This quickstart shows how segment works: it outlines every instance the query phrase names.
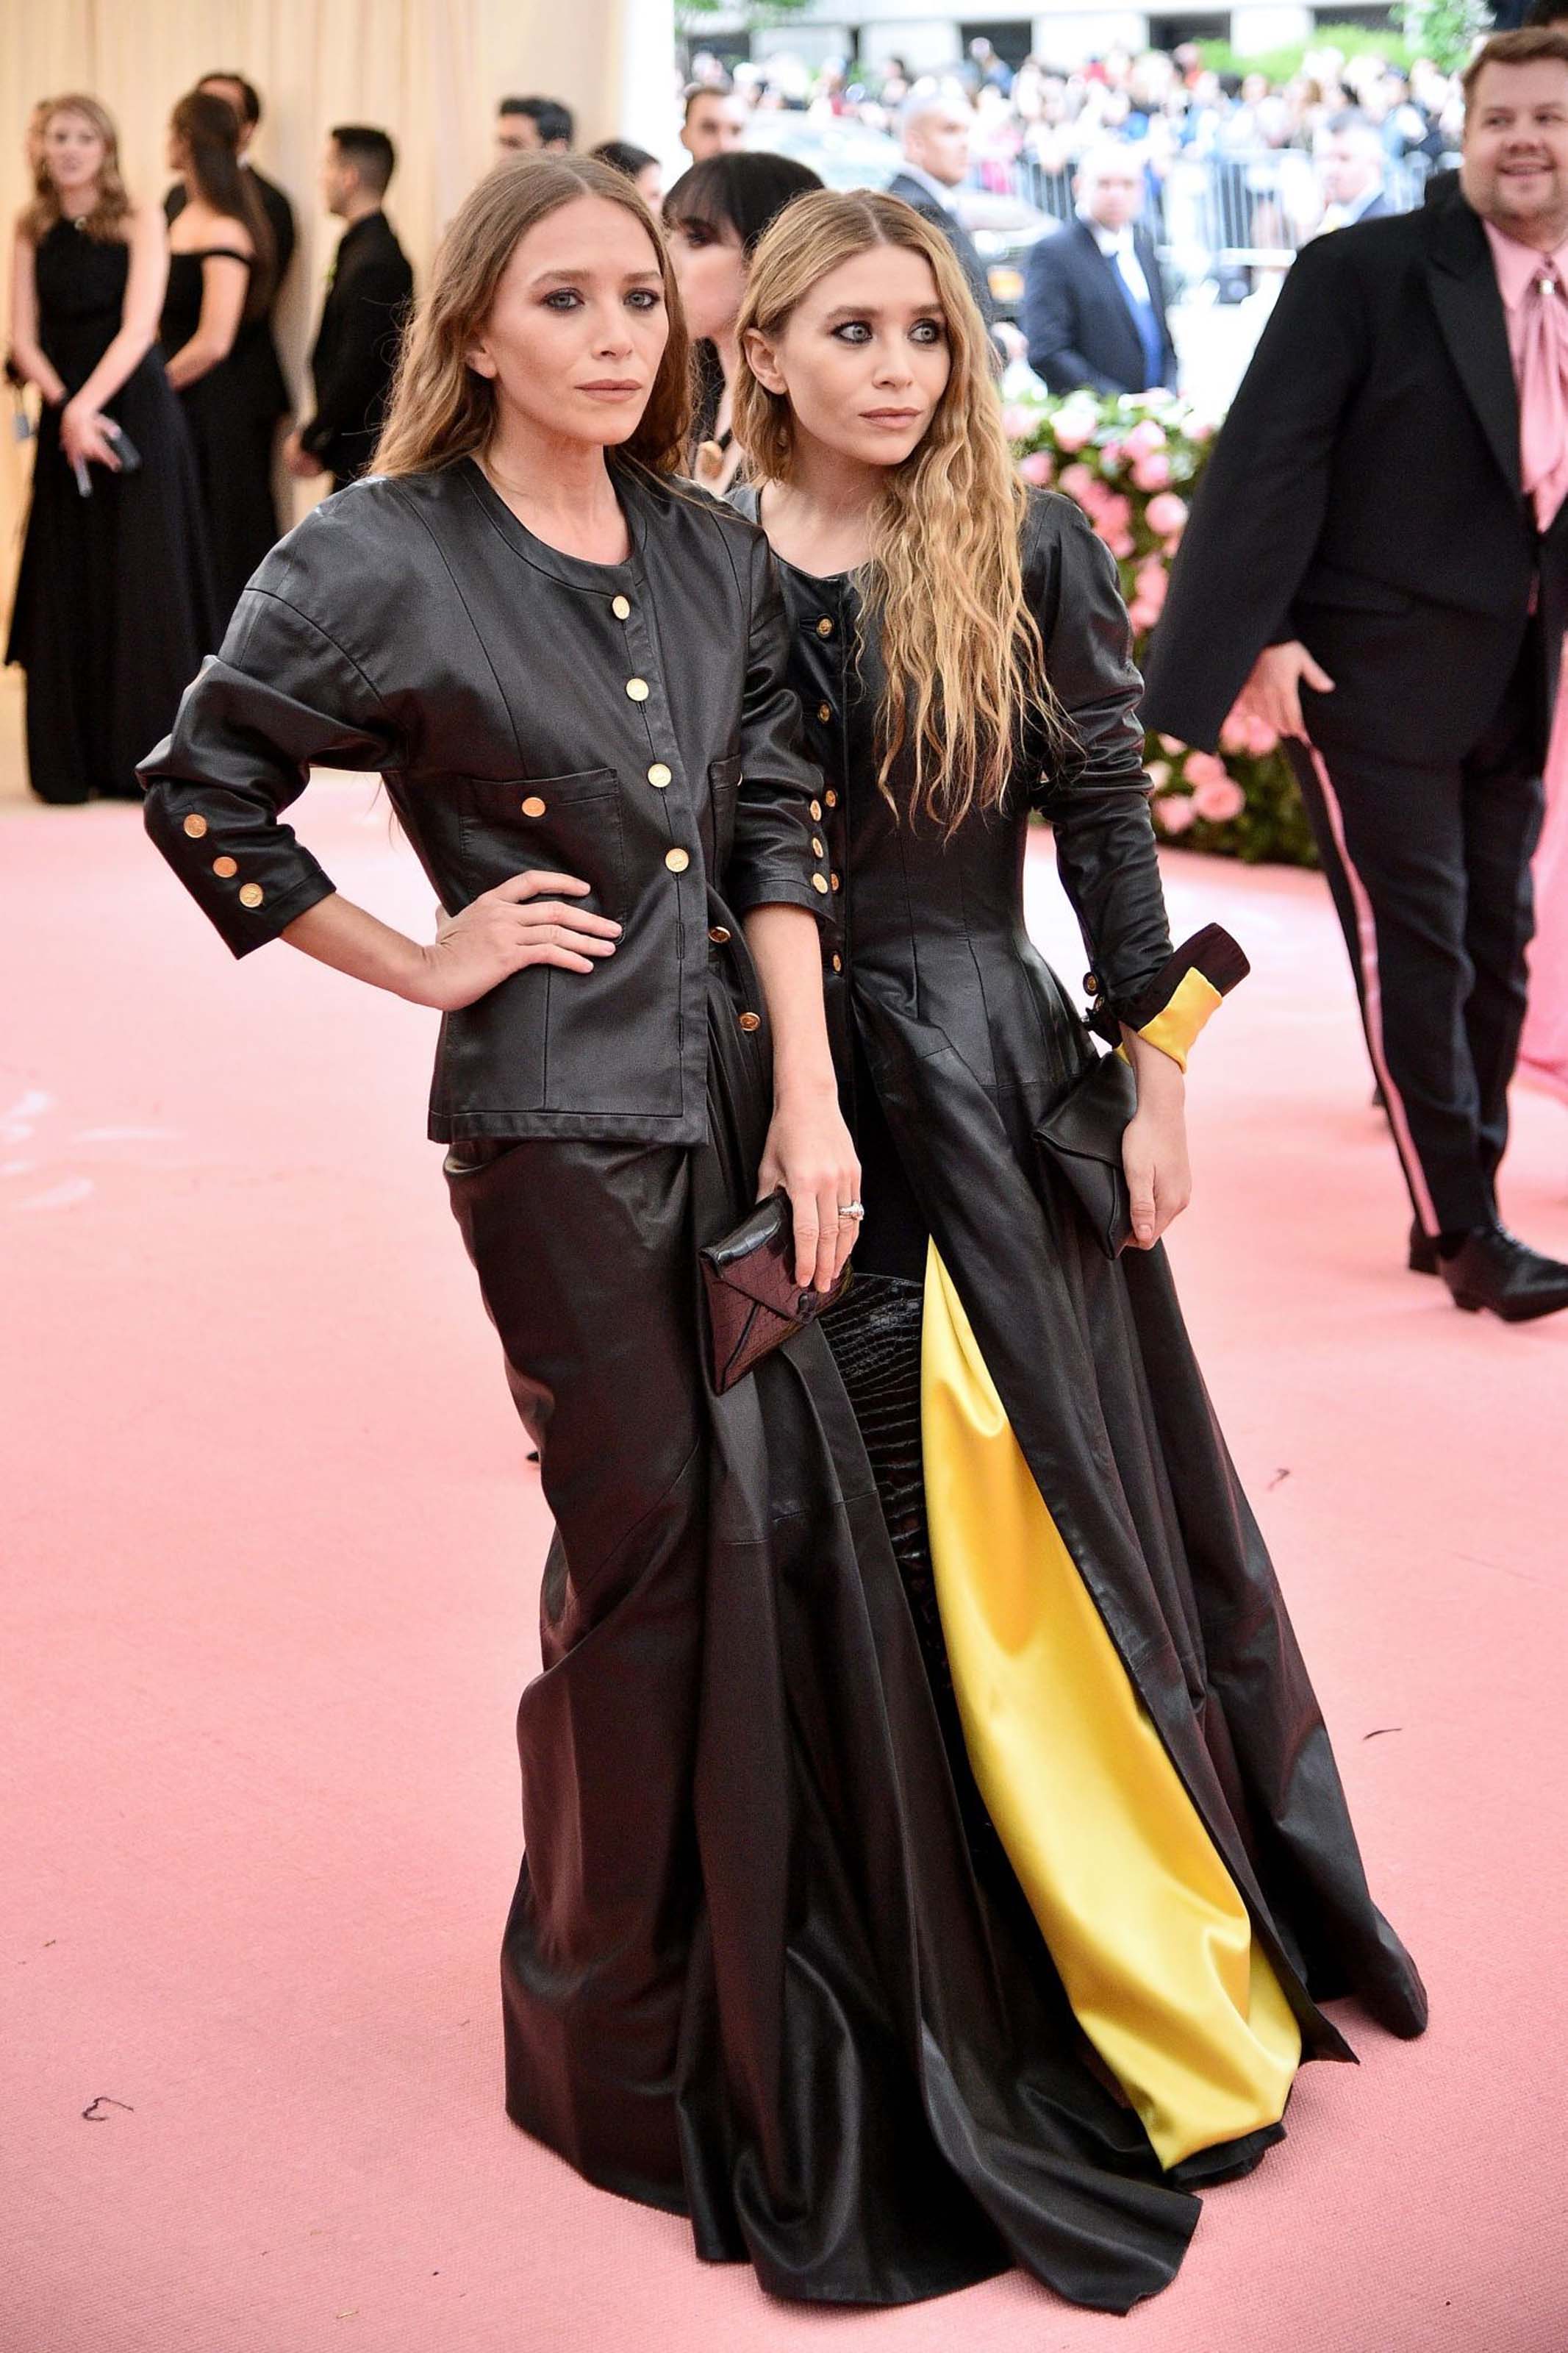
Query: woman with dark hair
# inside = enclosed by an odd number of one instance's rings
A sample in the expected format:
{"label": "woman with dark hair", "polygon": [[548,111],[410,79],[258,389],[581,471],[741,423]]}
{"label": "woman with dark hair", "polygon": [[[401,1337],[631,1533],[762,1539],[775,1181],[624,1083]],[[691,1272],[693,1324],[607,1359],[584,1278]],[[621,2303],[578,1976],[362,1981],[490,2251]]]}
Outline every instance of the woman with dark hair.
{"label": "woman with dark hair", "polygon": [[166,268],[162,216],[155,206],[133,204],[121,177],[115,124],[96,99],[74,94],[53,101],[44,120],[34,199],[16,222],[13,258],[12,363],[20,378],[37,386],[42,402],[28,516],[6,657],[26,671],[26,748],[31,788],[45,801],[79,804],[95,796],[138,798],[134,764],[172,721],[181,692],[216,637],[197,485],[184,420],[166,382],[154,341]]}
{"label": "woman with dark hair", "polygon": [[[1082,2158],[1073,2200],[1046,2189],[1027,2242],[1041,2274],[1078,2302],[1126,2304],[1173,2274],[1196,2215],[1195,2189],[1250,2170],[1277,2140],[1300,2061],[1352,2055],[1320,2004],[1349,1991],[1392,2033],[1419,2034],[1426,2000],[1412,1960],[1372,1901],[1329,1739],[1268,1554],[1215,1421],[1158,1241],[1189,1196],[1182,1076],[1194,1036],[1247,965],[1215,926],[1172,952],[1150,819],[1130,632],[1112,560],[1068,500],[1024,491],[1011,464],[979,314],[946,237],[896,198],[822,193],[789,209],[756,253],[741,323],[735,426],[754,480],[732,499],[766,530],[779,562],[842,930],[826,986],[844,1103],[864,1166],[868,1212],[855,1290],[828,1320],[905,1572],[984,1880],[1058,2010],[1057,2118]],[[1089,1033],[1026,933],[1021,889],[1030,807],[1052,820],[1058,867],[1085,938],[1093,1026],[1121,1053],[1097,1064]],[[1072,1179],[1088,1160],[1100,1176],[1098,1223]],[[1125,1172],[1125,1226],[1113,1230],[1110,1166]],[[1118,2086],[1124,2135],[1107,2130],[1106,2084]],[[1094,1116],[1107,1078],[1123,1099]]]}
{"label": "woman with dark hair", "polygon": [[666,197],[663,216],[689,334],[694,341],[699,404],[690,458],[690,473],[706,488],[721,496],[737,475],[742,454],[733,439],[731,417],[731,386],[737,364],[735,331],[752,256],[762,236],[779,212],[795,197],[823,186],[818,175],[793,159],[763,152],[736,151],[707,158],[680,175]]}
{"label": "woman with dark hair", "polygon": [[186,195],[169,228],[169,277],[159,330],[170,383],[180,395],[193,439],[207,524],[220,635],[246,583],[279,536],[269,448],[262,447],[253,427],[253,397],[247,376],[231,362],[240,327],[266,314],[273,276],[273,237],[264,207],[239,160],[239,122],[228,101],[198,88],[179,101],[171,119],[168,160]]}
{"label": "woman with dark hair", "polygon": [[619,140],[609,140],[588,151],[595,158],[606,164],[631,180],[652,212],[658,213],[663,199],[662,166],[656,156],[634,143]]}

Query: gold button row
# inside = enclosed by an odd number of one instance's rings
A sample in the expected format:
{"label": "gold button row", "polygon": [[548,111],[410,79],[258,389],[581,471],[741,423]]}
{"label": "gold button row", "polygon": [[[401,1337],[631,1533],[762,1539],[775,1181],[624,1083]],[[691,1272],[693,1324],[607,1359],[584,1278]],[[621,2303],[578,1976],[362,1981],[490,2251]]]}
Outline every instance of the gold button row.
{"label": "gold button row", "polygon": [[237,871],[237,861],[230,856],[221,855],[213,861],[213,873],[222,879],[231,879]]}
{"label": "gold button row", "polygon": [[761,1017],[755,1011],[744,1011],[738,1018],[738,1025],[742,1030],[749,1034],[756,1031],[761,1026]]}

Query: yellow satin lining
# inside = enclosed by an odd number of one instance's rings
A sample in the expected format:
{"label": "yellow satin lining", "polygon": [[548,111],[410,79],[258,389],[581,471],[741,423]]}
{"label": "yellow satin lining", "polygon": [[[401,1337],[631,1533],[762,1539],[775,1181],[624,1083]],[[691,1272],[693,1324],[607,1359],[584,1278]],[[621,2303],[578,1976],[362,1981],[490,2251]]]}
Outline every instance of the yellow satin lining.
{"label": "yellow satin lining", "polygon": [[1137,1031],[1138,1035],[1159,1049],[1185,1071],[1189,1053],[1204,1026],[1224,1000],[1221,994],[1200,970],[1189,968],[1162,1011]]}
{"label": "yellow satin lining", "polygon": [[940,1609],[971,1763],[984,1802],[1043,1934],[1078,2021],[1131,2101],[1163,2166],[1279,2121],[1300,2054],[1300,2033],[1268,1957],[1253,1944],[1249,1916],[1128,1676],[1026,1465],[953,1287],[932,1243],[924,1291],[921,1418],[931,1546]]}

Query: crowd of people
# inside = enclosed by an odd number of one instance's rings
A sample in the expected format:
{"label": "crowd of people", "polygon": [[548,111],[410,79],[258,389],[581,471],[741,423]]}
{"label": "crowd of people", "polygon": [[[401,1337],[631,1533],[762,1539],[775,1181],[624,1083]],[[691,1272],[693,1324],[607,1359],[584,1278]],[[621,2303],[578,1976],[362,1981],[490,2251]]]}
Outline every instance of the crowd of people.
{"label": "crowd of people", "polygon": [[[804,163],[745,147],[743,107],[789,97],[700,81],[685,106],[686,167],[650,213],[655,157],[621,144],[582,157],[568,111],[543,98],[501,102],[497,158],[450,223],[419,305],[381,206],[395,158],[382,132],[334,131],[321,192],[348,227],[316,347],[316,414],[289,436],[289,464],[335,491],[259,567],[218,658],[219,552],[270,524],[228,476],[264,459],[278,378],[264,337],[284,217],[243,163],[246,85],[216,76],[174,110],[173,220],[122,188],[110,120],[84,97],[43,111],[37,200],[20,226],[13,363],[46,410],[16,622],[37,788],[58,799],[144,786],[148,832],[234,955],[275,943],[443,1015],[428,1124],[556,1525],[542,1590],[543,1669],[520,1711],[527,1852],[503,1945],[508,2111],[590,2181],[690,2219],[698,2250],[801,2302],[891,2306],[1020,2265],[1078,2304],[1121,2312],[1175,2276],[1205,2190],[1265,2160],[1303,2063],[1352,2055],[1323,2004],[1349,1991],[1395,2036],[1426,2027],[1420,1974],[1371,1894],[1333,1755],[1270,1560],[1205,1392],[1160,1240],[1189,1198],[1183,1073],[1247,959],[1217,924],[1172,944],[1148,801],[1145,722],[1206,748],[1238,707],[1289,741],[1342,922],[1412,1217],[1409,1268],[1510,1324],[1568,1309],[1568,1268],[1508,1234],[1498,1212],[1549,720],[1568,613],[1568,36],[1542,28],[1489,43],[1461,78],[1461,171],[1427,206],[1321,236],[1293,268],[1211,461],[1173,569],[1144,692],[1113,557],[1078,504],[1020,480],[998,399],[996,322],[953,198],[970,132],[948,90],[823,89],[815,103],[897,105],[904,169],[887,190],[830,192]],[[1173,353],[1122,132],[1259,123],[1268,100],[1124,64],[1083,78],[1070,121],[1080,218],[1041,247],[1079,360],[1094,336],[1142,390],[1169,383]],[[440,902],[434,939],[413,939],[346,899],[284,818],[317,764],[378,773]],[[1046,817],[1087,957],[1083,1016],[1024,930],[1025,828]],[[1011,76],[979,45],[973,111],[1047,129],[1051,75]],[[1339,122],[1344,91],[1278,93],[1284,136]],[[1403,139],[1423,116],[1413,82],[1376,117]]]}

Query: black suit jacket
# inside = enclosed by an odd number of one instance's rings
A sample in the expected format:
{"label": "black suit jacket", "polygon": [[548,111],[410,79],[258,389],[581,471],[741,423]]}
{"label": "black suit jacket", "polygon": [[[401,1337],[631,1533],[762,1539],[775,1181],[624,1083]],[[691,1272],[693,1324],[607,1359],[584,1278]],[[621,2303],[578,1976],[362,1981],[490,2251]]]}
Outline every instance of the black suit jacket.
{"label": "black suit jacket", "polygon": [[[268,426],[289,412],[291,403],[276,343],[272,322],[277,301],[287,276],[296,246],[296,226],[292,205],[285,193],[258,171],[247,166],[248,177],[267,217],[272,237],[271,283],[266,309],[239,325],[227,364],[233,381],[244,386],[247,403],[253,416]],[[164,216],[172,226],[188,201],[184,185],[178,182],[165,194]]]}
{"label": "black suit jacket", "polygon": [[384,413],[414,283],[411,268],[384,214],[379,211],[349,227],[340,242],[310,364],[316,395],[316,412],[300,431],[301,447],[322,460],[340,481],[359,475],[370,462]]}
{"label": "black suit jacket", "polygon": [[1519,406],[1501,301],[1483,225],[1460,198],[1352,227],[1310,243],[1296,259],[1227,418],[1194,503],[1147,666],[1145,714],[1152,727],[1209,747],[1264,646],[1299,637],[1336,681],[1335,693],[1304,698],[1314,740],[1359,744],[1392,760],[1449,761],[1475,744],[1495,711],[1521,651],[1537,580],[1547,657],[1541,702],[1544,727],[1568,605],[1568,507],[1542,539],[1521,486]]}
{"label": "black suit jacket", "polygon": [[938,201],[922,183],[901,172],[893,178],[884,192],[905,202],[948,237],[980,311],[988,327],[994,324],[996,314],[985,265],[966,227]]}
{"label": "black suit jacket", "polygon": [[[1077,219],[1037,241],[1030,253],[1021,316],[1030,366],[1054,394],[1087,387],[1100,393],[1123,393],[1144,389],[1144,350],[1115,265],[1102,254],[1089,226]],[[1142,226],[1134,227],[1134,249],[1146,279],[1163,341],[1160,384],[1174,389],[1177,361],[1168,325],[1164,290],[1152,238]]]}

